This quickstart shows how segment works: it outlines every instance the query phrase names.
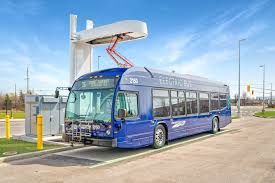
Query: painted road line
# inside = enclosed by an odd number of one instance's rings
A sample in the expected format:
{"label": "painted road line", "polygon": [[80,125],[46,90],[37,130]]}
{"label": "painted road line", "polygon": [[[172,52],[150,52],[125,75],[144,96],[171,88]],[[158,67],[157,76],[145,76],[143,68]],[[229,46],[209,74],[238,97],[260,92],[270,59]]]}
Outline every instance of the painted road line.
{"label": "painted road line", "polygon": [[186,140],[182,142],[178,142],[170,145],[165,146],[162,148],[158,149],[154,149],[150,150],[140,153],[133,155],[131,155],[115,159],[106,161],[101,163],[99,163],[89,167],[91,169],[100,167],[116,163],[123,161],[130,160],[130,159],[142,157],[146,155],[149,155],[157,153],[168,150],[174,148],[178,146],[180,146],[194,142],[200,141],[208,138],[223,134],[228,133],[234,131],[236,131],[236,129],[233,129],[229,130],[225,130],[218,132],[220,133],[214,134],[210,134],[195,138]]}

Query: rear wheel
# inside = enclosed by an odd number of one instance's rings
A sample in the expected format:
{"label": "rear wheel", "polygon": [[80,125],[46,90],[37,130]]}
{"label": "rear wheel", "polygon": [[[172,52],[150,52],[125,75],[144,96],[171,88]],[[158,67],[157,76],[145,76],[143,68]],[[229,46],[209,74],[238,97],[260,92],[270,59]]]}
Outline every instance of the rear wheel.
{"label": "rear wheel", "polygon": [[214,134],[216,134],[219,130],[219,121],[217,117],[214,117],[212,121],[212,128],[211,132]]}
{"label": "rear wheel", "polygon": [[163,125],[157,125],[154,132],[154,140],[153,147],[157,149],[158,148],[160,148],[164,146],[166,141],[166,131]]}

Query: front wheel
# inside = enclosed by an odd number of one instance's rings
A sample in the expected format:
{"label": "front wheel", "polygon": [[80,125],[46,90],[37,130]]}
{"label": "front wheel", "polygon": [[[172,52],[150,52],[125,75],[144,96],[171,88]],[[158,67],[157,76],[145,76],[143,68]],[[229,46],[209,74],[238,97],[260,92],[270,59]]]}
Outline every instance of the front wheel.
{"label": "front wheel", "polygon": [[216,134],[219,130],[219,121],[217,117],[214,117],[212,121],[212,128],[211,133]]}
{"label": "front wheel", "polygon": [[157,148],[156,149],[160,148],[164,146],[166,141],[166,131],[163,125],[157,125],[154,132],[154,139],[153,148]]}

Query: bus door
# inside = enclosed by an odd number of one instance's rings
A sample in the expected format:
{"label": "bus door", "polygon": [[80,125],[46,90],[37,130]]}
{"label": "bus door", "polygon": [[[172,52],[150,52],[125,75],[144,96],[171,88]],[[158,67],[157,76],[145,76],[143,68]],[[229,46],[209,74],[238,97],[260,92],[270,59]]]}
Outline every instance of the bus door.
{"label": "bus door", "polygon": [[144,109],[146,105],[147,104],[140,102],[145,102],[141,100],[140,101],[138,92],[128,91],[122,91],[120,92],[119,92],[116,99],[115,112],[115,116],[117,119],[117,113],[119,109],[125,109],[126,111],[126,117],[124,121],[123,123],[122,121],[122,130],[124,130],[125,135],[128,142],[128,143],[138,145],[138,144],[142,145],[150,143],[150,141],[151,129],[153,125],[151,120],[142,119],[142,117],[140,114],[140,110],[144,110],[138,107],[142,105]]}
{"label": "bus door", "polygon": [[231,110],[230,103],[230,99],[229,95],[225,94],[221,94],[221,92],[219,96],[220,100],[220,126],[222,126],[222,128],[225,124],[229,124],[226,122],[230,121],[231,115],[230,116]]}
{"label": "bus door", "polygon": [[180,137],[185,136],[186,129],[189,124],[189,126],[192,124],[186,116],[185,96],[185,92],[183,91],[176,91],[172,90],[171,93],[171,102],[172,112],[171,124],[170,138],[172,139]]}
{"label": "bus door", "polygon": [[206,131],[212,128],[212,121],[210,111],[210,94],[206,92],[199,92],[198,99],[199,104],[198,107],[199,111],[198,120],[199,123],[198,128],[198,132],[205,131]]}
{"label": "bus door", "polygon": [[198,106],[198,93],[195,91],[187,91],[186,94],[186,114],[187,114],[185,127],[185,131],[187,135],[189,135],[193,134],[198,133],[201,123],[198,119],[198,111],[199,113]]}

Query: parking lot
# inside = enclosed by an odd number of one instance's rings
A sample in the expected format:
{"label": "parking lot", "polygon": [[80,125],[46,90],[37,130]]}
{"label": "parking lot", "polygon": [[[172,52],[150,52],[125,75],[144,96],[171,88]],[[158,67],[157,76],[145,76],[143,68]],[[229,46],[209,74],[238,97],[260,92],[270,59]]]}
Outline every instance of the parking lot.
{"label": "parking lot", "polygon": [[214,136],[210,134],[206,133],[183,139],[171,142],[165,149],[155,151],[150,148],[134,149],[129,150],[98,147],[88,147],[37,157],[30,159],[0,164],[0,170],[1,182],[50,182],[54,183],[65,182],[164,182],[259,182],[275,182],[275,139],[274,134],[275,130],[274,119],[264,119],[252,117],[248,117],[242,120],[236,120],[232,123],[219,134]]}

